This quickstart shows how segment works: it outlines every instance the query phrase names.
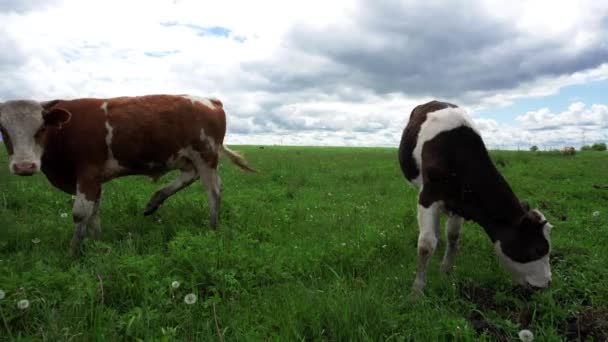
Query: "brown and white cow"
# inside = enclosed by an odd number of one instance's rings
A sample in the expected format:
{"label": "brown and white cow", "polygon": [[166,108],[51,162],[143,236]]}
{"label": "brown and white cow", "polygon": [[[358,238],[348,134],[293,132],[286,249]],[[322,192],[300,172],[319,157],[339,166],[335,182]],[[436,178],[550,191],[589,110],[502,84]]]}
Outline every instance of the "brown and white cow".
{"label": "brown and white cow", "polygon": [[433,101],[414,108],[403,134],[399,150],[400,166],[405,176],[418,190],[418,221],[420,229],[417,248],[418,266],[413,289],[422,291],[426,282],[426,268],[440,238],[440,213],[447,214],[446,230],[448,242],[441,266],[443,272],[451,271],[458,246],[458,238],[464,219],[472,220],[482,226],[494,245],[497,255],[512,275],[514,281],[519,284],[527,284],[537,287],[547,287],[551,280],[549,257],[550,249],[550,231],[552,227],[538,210],[531,210],[525,202],[520,202],[508,184],[492,163],[480,134],[465,111],[450,103]]}
{"label": "brown and white cow", "polygon": [[181,170],[178,178],[154,194],[145,208],[144,215],[152,214],[167,198],[200,179],[207,190],[211,215],[210,222],[213,229],[218,226],[221,195],[221,182],[217,171],[219,152],[224,153],[237,165],[244,170],[253,171],[242,157],[223,145],[226,128],[226,120],[223,106],[220,100],[177,95],[151,95],[136,97],[124,97],[104,99],[89,98],[43,102],[23,100],[0,103],[0,128],[9,156],[9,167],[11,172],[17,175],[31,175],[41,170],[52,184],[65,192],[76,195],[73,210],[75,229],[71,244],[72,248],[79,247],[88,225],[94,236],[100,233],[100,206],[102,191],[102,184],[114,178],[129,175],[146,175],[155,179],[174,169]]}

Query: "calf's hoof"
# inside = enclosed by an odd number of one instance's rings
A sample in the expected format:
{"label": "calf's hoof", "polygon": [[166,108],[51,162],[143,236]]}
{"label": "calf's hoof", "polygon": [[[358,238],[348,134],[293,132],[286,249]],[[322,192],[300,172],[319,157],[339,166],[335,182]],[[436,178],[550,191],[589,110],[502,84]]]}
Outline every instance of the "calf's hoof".
{"label": "calf's hoof", "polygon": [[440,272],[444,273],[445,274],[450,274],[453,270],[453,264],[449,263],[444,261],[444,262],[441,263],[440,268]]}
{"label": "calf's hoof", "polygon": [[156,212],[158,208],[158,205],[154,205],[148,204],[144,210],[144,216],[148,216]]}

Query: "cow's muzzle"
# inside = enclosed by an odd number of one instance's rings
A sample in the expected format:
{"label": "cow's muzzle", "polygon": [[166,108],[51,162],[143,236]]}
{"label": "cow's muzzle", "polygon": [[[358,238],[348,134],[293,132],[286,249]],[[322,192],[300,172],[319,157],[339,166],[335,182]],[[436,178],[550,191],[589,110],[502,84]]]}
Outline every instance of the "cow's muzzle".
{"label": "cow's muzzle", "polygon": [[13,170],[16,175],[25,176],[30,176],[34,174],[37,170],[36,164],[35,163],[27,162],[23,162],[19,163],[15,163],[13,166]]}

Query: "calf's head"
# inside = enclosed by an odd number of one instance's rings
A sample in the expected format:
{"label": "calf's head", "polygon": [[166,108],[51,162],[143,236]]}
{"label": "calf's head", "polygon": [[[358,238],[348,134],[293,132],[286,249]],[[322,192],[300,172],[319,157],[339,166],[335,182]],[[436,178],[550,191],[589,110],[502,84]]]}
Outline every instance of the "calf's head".
{"label": "calf's head", "polygon": [[59,129],[70,120],[71,114],[64,109],[56,108],[51,108],[57,101],[42,103],[23,100],[0,103],[0,129],[9,157],[9,168],[12,173],[19,175],[31,175],[40,170],[42,155],[46,146],[48,129]]}
{"label": "calf's head", "polygon": [[495,242],[495,249],[501,261],[511,274],[515,282],[522,285],[529,285],[539,288],[546,288],[550,284],[552,276],[549,259],[549,254],[551,249],[550,238],[550,234],[552,227],[547,221],[541,212],[535,209],[530,210],[526,203],[522,203],[526,214],[514,224],[502,228],[497,240]]}

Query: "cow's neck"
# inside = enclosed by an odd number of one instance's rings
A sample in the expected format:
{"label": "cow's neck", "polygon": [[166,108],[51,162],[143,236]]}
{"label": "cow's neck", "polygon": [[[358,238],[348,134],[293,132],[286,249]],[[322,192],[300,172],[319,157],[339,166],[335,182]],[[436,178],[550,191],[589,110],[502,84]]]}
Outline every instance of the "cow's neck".
{"label": "cow's neck", "polygon": [[520,202],[506,181],[490,161],[483,170],[477,170],[474,177],[469,180],[470,189],[477,198],[478,207],[473,210],[472,219],[482,226],[493,242],[499,239],[501,235],[508,234],[508,230],[516,226],[516,223],[526,214]]}

